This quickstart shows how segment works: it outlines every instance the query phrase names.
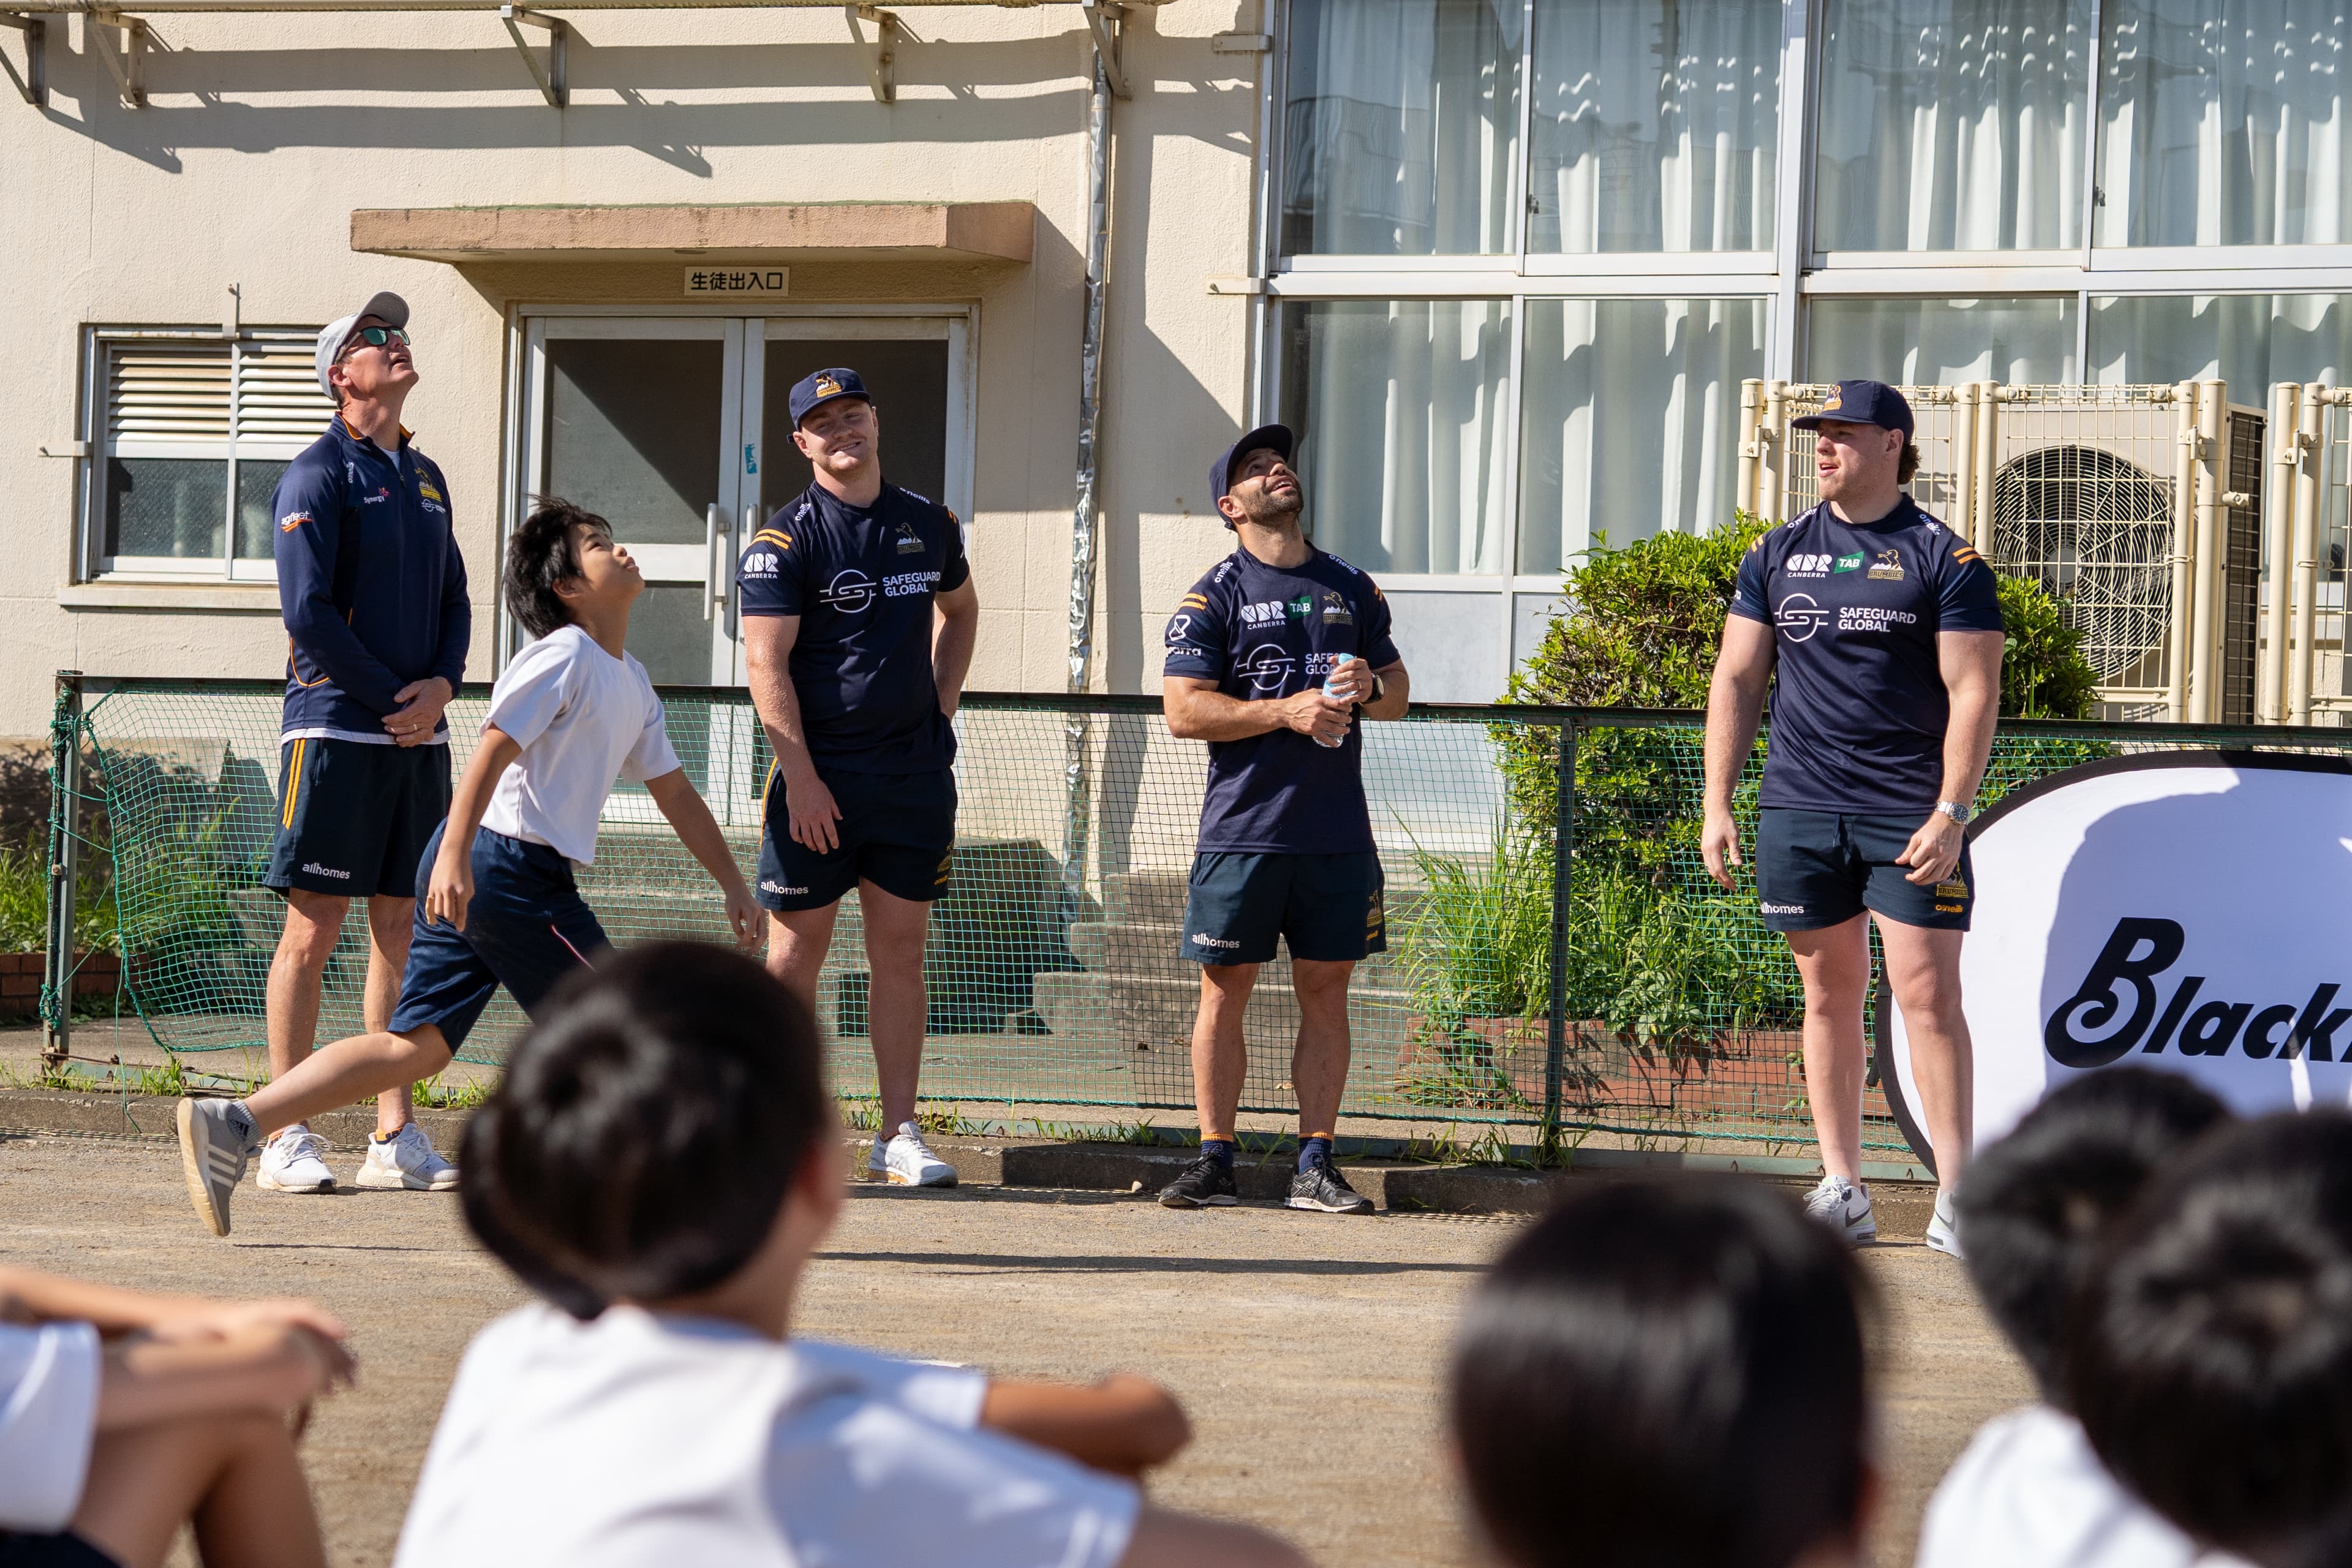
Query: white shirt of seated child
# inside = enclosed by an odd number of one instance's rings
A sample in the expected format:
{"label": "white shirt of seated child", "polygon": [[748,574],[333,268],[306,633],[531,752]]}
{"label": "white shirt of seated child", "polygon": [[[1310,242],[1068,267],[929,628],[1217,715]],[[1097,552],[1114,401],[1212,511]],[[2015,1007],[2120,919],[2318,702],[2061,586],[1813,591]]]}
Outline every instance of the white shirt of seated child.
{"label": "white shirt of seated child", "polygon": [[615,1308],[585,1324],[541,1303],[497,1320],[469,1347],[441,1416],[398,1543],[394,1568],[511,1568],[516,1562],[562,1563],[569,1568],[641,1568],[646,1564],[791,1564],[797,1568],[868,1568],[877,1563],[952,1563],[972,1568],[1115,1568],[1130,1538],[1140,1499],[1133,1484],[978,1426],[985,1375],[800,1339],[781,1345],[736,1324]]}
{"label": "white shirt of seated child", "polygon": [[102,1368],[100,1343],[96,1330],[88,1323],[66,1322],[35,1326],[0,1324],[0,1531],[47,1534],[65,1530],[80,1501],[94,1439]]}
{"label": "white shirt of seated child", "polygon": [[2131,1494],[2106,1471],[2076,1419],[2049,1405],[2036,1403],[1985,1422],[1940,1483],[1927,1508],[1914,1568],[1966,1568],[1998,1563],[2006,1568],[2247,1568],[2236,1558],[2201,1552],[2188,1537]]}
{"label": "white shirt of seated child", "polygon": [[611,656],[577,626],[566,626],[520,650],[494,685],[485,725],[494,725],[521,744],[521,756],[499,778],[481,826],[507,836],[550,846],[581,866],[593,863],[601,813],[617,776],[638,784],[676,771],[681,764],[666,734],[663,709],[643,666],[633,655]]}

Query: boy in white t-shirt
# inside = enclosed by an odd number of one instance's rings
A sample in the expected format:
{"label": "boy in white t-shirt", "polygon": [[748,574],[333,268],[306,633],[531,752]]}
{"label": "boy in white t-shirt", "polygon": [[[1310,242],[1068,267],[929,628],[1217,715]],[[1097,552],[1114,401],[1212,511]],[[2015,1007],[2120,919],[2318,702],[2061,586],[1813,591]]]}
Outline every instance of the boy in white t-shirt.
{"label": "boy in white t-shirt", "polygon": [[469,1226],[547,1302],[506,1315],[474,1339],[451,1390],[404,1522],[394,1568],[509,1568],[520,1562],[593,1568],[702,1563],[810,1568],[1298,1568],[1295,1551],[1257,1531],[1150,1507],[1129,1477],[1170,1457],[1188,1436],[1181,1412],[1165,1392],[1139,1378],[1113,1378],[1089,1388],[1021,1383],[793,1337],[797,1282],[844,1201],[839,1127],[820,1073],[820,1038],[809,1010],[760,965],[708,944],[660,943],[634,949],[571,981],[514,1048],[499,1088],[467,1127],[462,1201]]}
{"label": "boy in white t-shirt", "polygon": [[[645,582],[604,520],[558,500],[542,500],[509,541],[503,586],[509,608],[537,640],[520,652],[495,683],[479,744],[455,792],[449,816],[420,863],[414,935],[399,1002],[384,1033],[352,1037],[320,1051],[242,1101],[182,1100],[177,1118],[186,1184],[196,1211],[217,1237],[230,1232],[230,1203],[247,1158],[281,1127],[443,1071],[499,984],[530,1014],[553,987],[607,943],[601,924],[578,893],[572,868],[593,863],[601,813],[616,775],[642,783],[686,847],[719,883],[737,942],[754,946],[764,921],[719,828],[666,738],[662,708],[642,665],[625,649],[629,616]],[[456,1184],[412,1124],[394,1136],[418,1145],[380,1153],[425,1188]]]}
{"label": "boy in white t-shirt", "polygon": [[310,1303],[296,1300],[228,1301],[136,1292],[0,1266],[0,1563],[8,1568],[159,1568],[181,1524],[192,1522],[204,1561],[279,1568],[317,1568],[325,1562],[317,1522],[287,1419],[317,1396],[350,1381],[354,1368],[340,1323]]}
{"label": "boy in white t-shirt", "polygon": [[1914,1568],[1962,1568],[1996,1563],[2009,1568],[2225,1568],[2228,1560],[2209,1555],[2118,1483],[2099,1460],[2071,1406],[2063,1354],[2066,1325],[2108,1230],[2156,1174],[2177,1164],[2204,1134],[2230,1119],[2221,1101],[2184,1076],[2119,1066],[2080,1078],[2050,1093],[2011,1132],[1973,1161],[1957,1198],[1968,1268],[1989,1313],[2031,1367],[2042,1398],[1986,1422],[1941,1482],[1926,1511]]}

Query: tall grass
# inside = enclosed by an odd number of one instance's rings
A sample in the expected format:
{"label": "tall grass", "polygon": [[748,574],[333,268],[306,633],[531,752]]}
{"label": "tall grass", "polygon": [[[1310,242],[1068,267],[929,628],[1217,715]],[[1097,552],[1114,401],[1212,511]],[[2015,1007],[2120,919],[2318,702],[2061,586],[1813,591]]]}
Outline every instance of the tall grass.
{"label": "tall grass", "polygon": [[[0,847],[0,952],[37,952],[47,946],[49,886],[46,857],[35,845],[25,844],[11,847]],[[116,910],[106,871],[84,867],[77,881],[75,946],[80,952],[113,951],[117,948]]]}

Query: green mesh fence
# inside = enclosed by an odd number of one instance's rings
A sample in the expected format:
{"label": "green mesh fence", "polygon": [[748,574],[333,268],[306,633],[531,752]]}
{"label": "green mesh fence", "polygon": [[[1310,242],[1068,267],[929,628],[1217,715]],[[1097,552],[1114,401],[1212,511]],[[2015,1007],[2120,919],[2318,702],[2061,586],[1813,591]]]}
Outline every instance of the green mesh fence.
{"label": "green mesh fence", "polygon": [[[1751,881],[1727,895],[1706,878],[1696,855],[1703,778],[1699,714],[1434,707],[1367,728],[1365,781],[1388,883],[1388,950],[1358,968],[1349,1002],[1355,1049],[1345,1113],[1432,1121],[1486,1121],[1791,1146],[1811,1142],[1798,1061],[1801,994],[1784,944],[1758,921]],[[924,1097],[975,1106],[1187,1107],[1198,968],[1180,956],[1181,923],[1206,763],[1202,746],[1170,739],[1154,699],[974,694],[959,715],[961,806],[952,890],[933,915]],[[246,1051],[239,1072],[260,1071],[266,983],[282,906],[259,882],[278,818],[278,685],[76,678],[60,698],[61,732],[85,735],[82,786],[105,811],[88,857],[111,875],[125,973],[119,1005],[173,1053]],[[582,889],[617,942],[724,936],[719,899],[640,789],[616,790]],[[749,871],[756,859],[766,744],[744,694],[684,688],[665,692],[671,739]],[[2352,732],[2019,722],[2002,726],[1981,804],[2032,778],[2118,751],[2205,745],[2352,751]],[[863,941],[854,895],[845,902],[819,994],[839,1090],[872,1093]],[[1297,1019],[1286,959],[1265,966],[1247,1013],[1247,1110],[1290,1110],[1289,1055]],[[320,1039],[360,1031],[367,928],[354,908],[327,976]],[[467,1059],[496,1062],[524,1021],[502,996],[467,1043]],[[478,730],[488,690],[470,687],[449,710],[459,768]],[[1892,1119],[1874,1089],[1865,1142],[1900,1148]],[[1756,763],[1738,801],[1752,842]],[[1554,888],[1571,889],[1556,923]]]}

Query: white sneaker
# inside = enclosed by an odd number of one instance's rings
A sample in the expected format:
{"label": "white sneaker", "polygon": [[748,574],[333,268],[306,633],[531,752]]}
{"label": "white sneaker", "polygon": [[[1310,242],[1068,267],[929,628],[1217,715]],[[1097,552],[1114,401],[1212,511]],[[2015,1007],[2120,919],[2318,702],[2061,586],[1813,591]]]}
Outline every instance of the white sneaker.
{"label": "white sneaker", "polygon": [[301,1122],[282,1131],[263,1147],[256,1170],[256,1184],[263,1190],[299,1194],[325,1194],[334,1192],[336,1181],[323,1158],[328,1144]]}
{"label": "white sneaker", "polygon": [[868,1179],[886,1181],[892,1184],[929,1187],[954,1187],[957,1184],[957,1172],[928,1148],[914,1122],[901,1122],[898,1133],[886,1142],[877,1135],[869,1152]]}
{"label": "white sneaker", "polygon": [[1867,1188],[1833,1174],[1826,1174],[1804,1199],[1806,1215],[1837,1229],[1852,1244],[1875,1239],[1876,1229]]}
{"label": "white sneaker", "polygon": [[1926,1230],[1925,1244],[1929,1248],[1958,1258],[1965,1257],[1958,1235],[1958,1225],[1951,1198],[1948,1192],[1939,1188],[1930,1222]]}
{"label": "white sneaker", "polygon": [[388,1190],[444,1191],[458,1186],[458,1168],[437,1153],[421,1126],[411,1121],[391,1140],[371,1137],[364,1162],[355,1178],[355,1185],[362,1189]]}

